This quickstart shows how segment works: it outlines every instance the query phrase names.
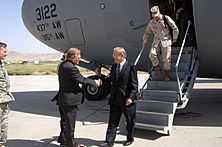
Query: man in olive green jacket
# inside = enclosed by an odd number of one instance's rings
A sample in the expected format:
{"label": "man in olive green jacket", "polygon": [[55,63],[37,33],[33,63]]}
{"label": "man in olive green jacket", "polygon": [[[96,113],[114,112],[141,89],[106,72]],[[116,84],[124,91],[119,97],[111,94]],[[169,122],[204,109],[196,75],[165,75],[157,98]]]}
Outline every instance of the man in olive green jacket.
{"label": "man in olive green jacket", "polygon": [[6,58],[7,54],[7,46],[5,43],[1,42],[0,43],[0,147],[5,147],[4,144],[5,144],[7,139],[8,123],[8,115],[10,110],[9,106],[9,102],[12,101],[14,101],[14,98],[10,91],[10,85],[7,71],[6,70],[2,61],[3,60]]}

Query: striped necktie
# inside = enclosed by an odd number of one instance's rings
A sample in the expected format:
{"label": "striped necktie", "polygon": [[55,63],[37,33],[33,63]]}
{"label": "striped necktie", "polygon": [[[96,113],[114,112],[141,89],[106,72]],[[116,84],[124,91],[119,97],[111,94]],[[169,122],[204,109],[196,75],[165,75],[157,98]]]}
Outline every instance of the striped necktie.
{"label": "striped necktie", "polygon": [[120,70],[120,64],[117,64],[116,69],[116,82],[118,79],[121,71]]}

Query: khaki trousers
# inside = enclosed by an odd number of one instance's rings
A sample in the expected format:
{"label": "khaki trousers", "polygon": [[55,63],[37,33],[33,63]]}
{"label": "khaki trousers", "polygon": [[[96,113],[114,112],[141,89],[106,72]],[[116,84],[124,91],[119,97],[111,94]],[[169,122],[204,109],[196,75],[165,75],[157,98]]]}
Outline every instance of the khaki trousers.
{"label": "khaki trousers", "polygon": [[159,53],[161,48],[162,55],[162,59],[164,64],[163,65],[163,70],[170,70],[171,58],[171,46],[165,47],[163,47],[161,43],[157,46],[158,47],[152,46],[150,50],[149,57],[151,61],[153,66],[155,66],[159,65],[159,61],[160,62],[157,56]]}

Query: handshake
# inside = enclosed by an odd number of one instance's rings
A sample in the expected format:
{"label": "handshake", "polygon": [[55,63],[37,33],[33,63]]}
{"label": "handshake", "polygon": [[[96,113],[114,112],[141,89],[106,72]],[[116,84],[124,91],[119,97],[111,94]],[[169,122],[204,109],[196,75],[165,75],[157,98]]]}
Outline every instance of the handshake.
{"label": "handshake", "polygon": [[99,80],[94,80],[97,86],[98,87],[102,85],[103,84],[101,79],[97,79]]}

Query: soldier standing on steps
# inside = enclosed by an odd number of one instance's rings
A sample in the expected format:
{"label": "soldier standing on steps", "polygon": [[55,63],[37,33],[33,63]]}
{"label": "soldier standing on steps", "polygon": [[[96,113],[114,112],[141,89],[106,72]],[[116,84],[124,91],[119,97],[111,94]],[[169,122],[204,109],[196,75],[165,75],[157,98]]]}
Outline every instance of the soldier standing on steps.
{"label": "soldier standing on steps", "polygon": [[159,10],[158,6],[154,6],[151,8],[151,12],[153,19],[150,20],[143,36],[143,45],[142,43],[143,48],[147,48],[148,46],[147,42],[149,37],[152,35],[154,35],[154,39],[150,50],[149,57],[155,69],[155,76],[159,76],[160,74],[160,68],[159,61],[157,56],[161,48],[162,55],[162,59],[164,63],[163,66],[164,81],[169,81],[169,73],[171,61],[171,45],[176,42],[179,32],[179,31],[175,23],[169,16],[165,15],[166,20],[169,25],[169,27],[171,27],[173,31],[173,37],[171,38],[169,29],[165,22],[162,14],[160,14],[160,10]]}

